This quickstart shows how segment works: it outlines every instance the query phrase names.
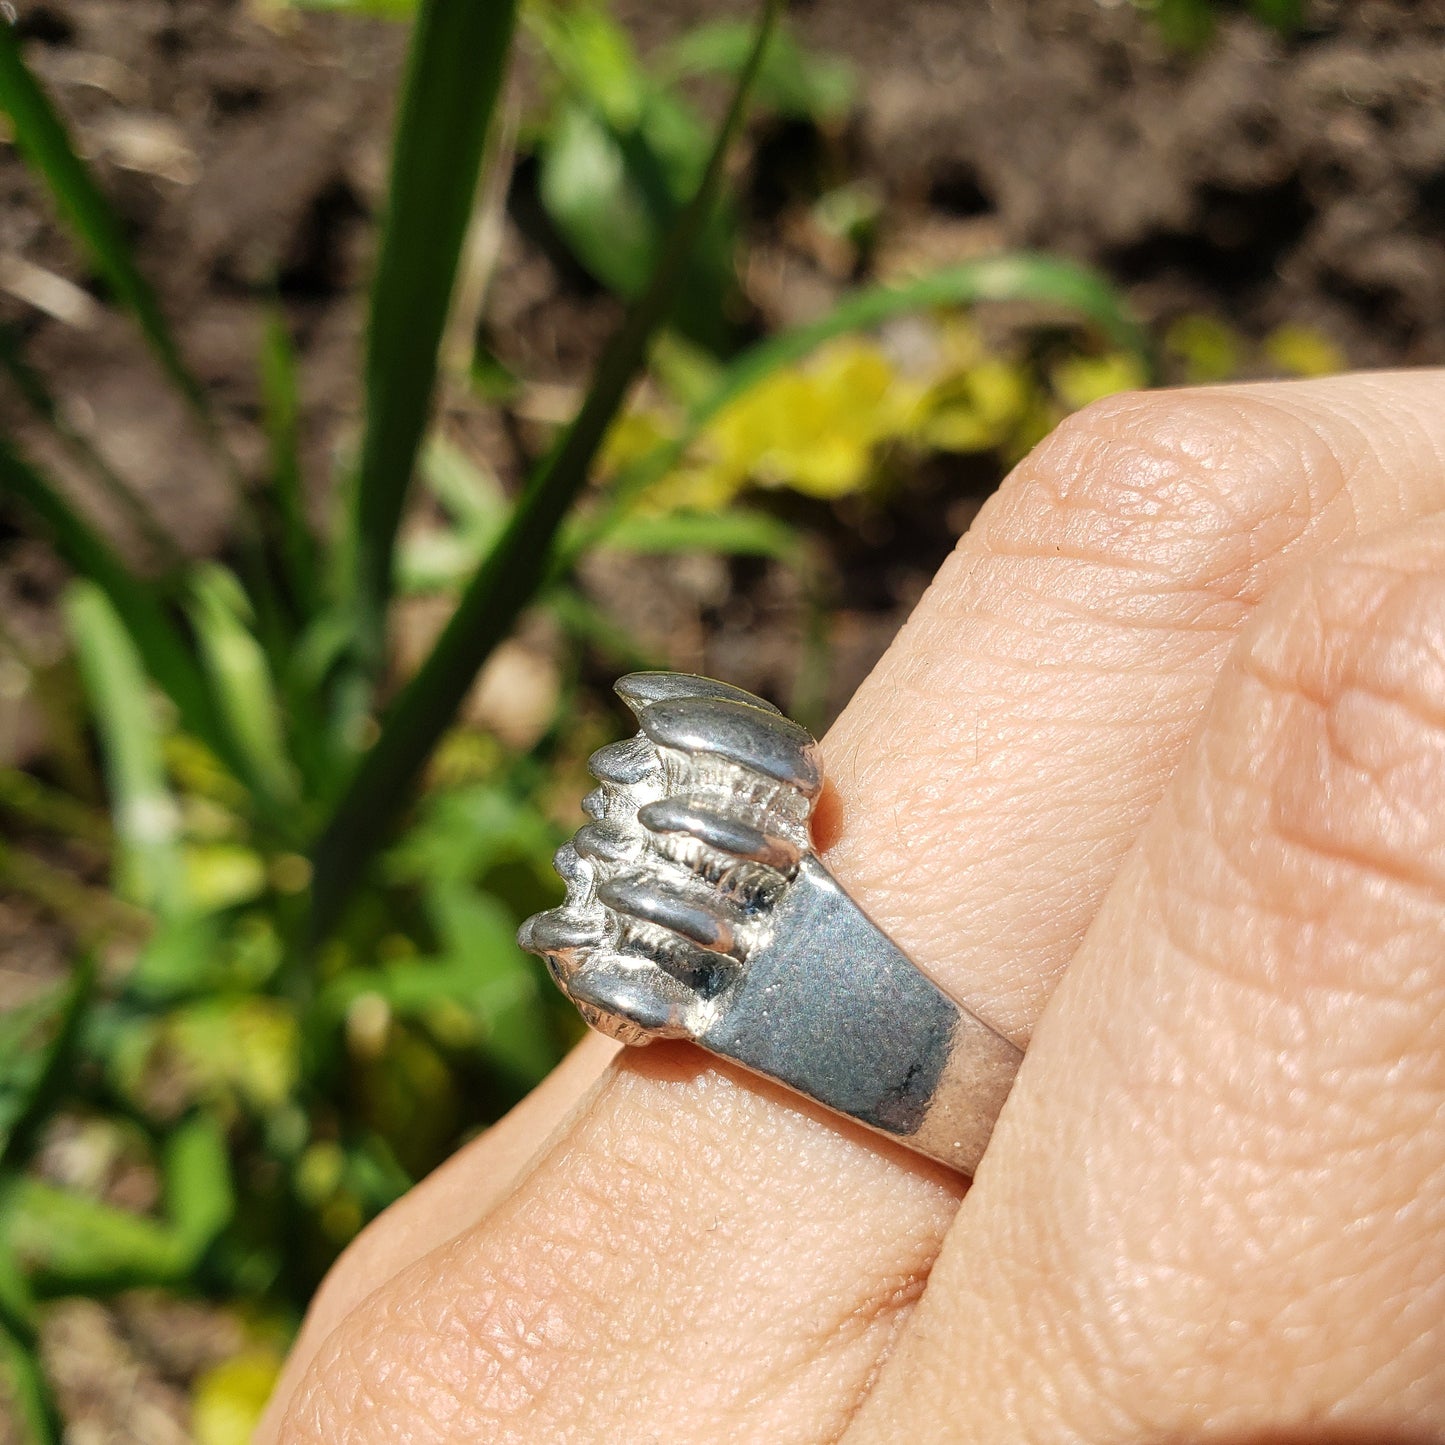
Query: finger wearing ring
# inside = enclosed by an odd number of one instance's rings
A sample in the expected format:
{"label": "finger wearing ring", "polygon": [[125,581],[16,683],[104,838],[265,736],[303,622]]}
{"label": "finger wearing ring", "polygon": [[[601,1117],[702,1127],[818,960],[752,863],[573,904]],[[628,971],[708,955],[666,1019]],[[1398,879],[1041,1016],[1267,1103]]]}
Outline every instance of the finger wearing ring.
{"label": "finger wearing ring", "polygon": [[568,894],[562,906],[528,919],[518,934],[523,947],[544,956],[556,981],[592,1026],[630,1045],[683,1037],[965,1174],[974,1172],[1016,1074],[1023,1053],[918,969],[845,892],[814,851],[808,823],[824,784],[818,745],[806,730],[752,694],[712,680],[676,673],[636,673],[619,680],[616,690],[639,719],[638,735],[595,752],[589,765],[601,785],[582,802],[590,820],[556,856]]}

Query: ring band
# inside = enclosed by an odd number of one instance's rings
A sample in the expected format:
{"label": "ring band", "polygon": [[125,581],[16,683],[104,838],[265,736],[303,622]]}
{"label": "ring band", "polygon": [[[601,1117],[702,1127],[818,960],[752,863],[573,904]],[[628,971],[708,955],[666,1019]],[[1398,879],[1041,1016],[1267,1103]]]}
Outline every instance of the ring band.
{"label": "ring band", "polygon": [[518,933],[521,946],[544,957],[555,980],[592,1026],[630,1045],[683,1037],[963,1173],[973,1174],[1016,1074],[1023,1053],[931,980],[868,918],[821,862],[812,846],[808,822],[822,788],[819,748],[810,734],[765,701],[725,684],[683,673],[630,673],[615,688],[641,723],[636,737],[599,749],[588,764],[601,785],[582,801],[590,820],[557,854],[556,867],[568,890],[562,906],[529,918]]}

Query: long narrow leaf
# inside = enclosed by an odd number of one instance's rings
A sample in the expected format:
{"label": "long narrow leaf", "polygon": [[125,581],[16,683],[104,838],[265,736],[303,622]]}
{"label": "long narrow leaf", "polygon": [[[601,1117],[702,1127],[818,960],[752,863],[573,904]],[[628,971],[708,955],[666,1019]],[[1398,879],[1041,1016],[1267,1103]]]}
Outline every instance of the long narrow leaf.
{"label": "long narrow leaf", "polygon": [[236,751],[244,761],[247,779],[270,806],[296,802],[296,782],[286,750],[284,720],[266,653],[252,631],[246,595],[233,575],[219,565],[209,564],[198,568],[192,582],[190,614],[197,641]]}
{"label": "long narrow leaf", "polygon": [[517,0],[422,0],[415,23],[394,146],[386,220],[372,293],[365,376],[366,419],[353,512],[353,585],[362,660],[373,671],[380,665],[396,535],[431,406],[440,346],[477,183],[485,137],[503,76],[516,18]]}
{"label": "long narrow leaf", "polygon": [[72,456],[87,468],[170,570],[178,568],[183,559],[178,545],[162,525],[142,495],[118,474],[94,444],[69,422],[42,376],[32,368],[22,354],[19,339],[10,327],[0,329],[0,363],[27,404],[64,444]]}
{"label": "long narrow leaf", "polygon": [[4,1195],[0,1223],[15,1251],[25,1263],[35,1294],[42,1298],[75,1293],[109,1293],[120,1289],[173,1283],[183,1278],[193,1257],[185,1242],[168,1223],[113,1207],[87,1196],[56,1187],[29,1176],[22,1176],[11,1182]]}
{"label": "long narrow leaf", "polygon": [[6,1045],[0,1061],[0,1173],[24,1164],[32,1152],[40,1126],[64,1084],[73,1049],[95,978],[94,964],[87,958],[78,966],[70,982],[28,1019],[21,1010],[10,1017],[0,1017],[0,1040]]}
{"label": "long narrow leaf", "polygon": [[723,180],[726,157],[741,123],[758,66],[780,9],[780,0],[765,0],[753,53],[739,80],[697,192],[679,218],[646,291],[632,307],[602,357],[579,414],[530,483],[501,537],[466,589],[440,640],[399,698],[374,748],[365,756],[316,847],[312,932],[323,937],[335,923],[356,881],[406,803],[435,744],[449,726],[476,673],[545,580],[556,535],[583,486],[602,441],[646,361],[651,339],[671,308],[697,238],[705,226]]}
{"label": "long narrow leaf", "polygon": [[[642,294],[674,223],[703,173],[711,145],[707,127],[692,107],[658,81],[641,62],[628,35],[602,4],[529,4],[524,15],[547,56],[563,78],[566,92],[544,130],[539,146],[538,197],[558,233],[582,265],[604,285],[627,300]],[[738,221],[726,199],[719,198],[689,260],[686,283],[678,287],[670,322],[713,352],[733,350],[736,339],[727,312],[736,290],[734,255]],[[743,37],[739,66],[749,52],[752,26],[739,21]]]}
{"label": "long narrow leaf", "polygon": [[10,115],[18,145],[45,180],[59,209],[119,302],[131,312],[165,372],[213,436],[214,429],[203,391],[185,364],[150,285],[137,269],[114,211],[70,141],[63,122],[24,62],[17,36],[9,24],[0,24],[0,106]]}
{"label": "long narrow leaf", "polygon": [[62,556],[76,572],[98,586],[119,616],[151,676],[176,705],[184,727],[229,763],[235,761],[220,724],[201,669],[150,587],[140,580],[49,480],[0,439],[0,493],[9,492],[31,511],[45,527]]}
{"label": "long narrow leaf", "polygon": [[283,316],[275,310],[267,318],[262,342],[261,375],[265,427],[270,449],[270,496],[282,559],[291,595],[302,617],[311,618],[317,606],[319,582],[315,541],[307,521],[299,451],[300,403],[294,351]]}
{"label": "long narrow leaf", "polygon": [[112,836],[108,821],[100,811],[79,800],[71,793],[43,783],[29,773],[17,768],[0,767],[0,814],[7,814],[25,823],[103,851],[110,847]]}
{"label": "long narrow leaf", "polygon": [[167,1219],[135,1214],[74,1191],[58,1188],[29,1175],[11,1176],[0,1193],[0,1242],[26,1269],[20,1285],[41,1299],[66,1294],[105,1294],[132,1287],[176,1284],[188,1278],[234,1214],[234,1190],[224,1136],[216,1121],[199,1117],[180,1123],[165,1144],[161,1160]]}
{"label": "long narrow leaf", "polygon": [[100,948],[120,939],[135,943],[145,937],[152,921],[149,914],[117,897],[111,890],[80,883],[71,869],[63,868],[27,851],[12,848],[0,838],[0,887],[29,899],[61,920],[84,946]]}
{"label": "long narrow leaf", "polygon": [[181,1247],[192,1261],[198,1259],[229,1223],[235,1211],[235,1193],[224,1131],[214,1117],[199,1114],[179,1125],[167,1141],[162,1160],[167,1213]]}
{"label": "long narrow leaf", "polygon": [[818,321],[782,332],[756,346],[728,368],[711,402],[713,410],[779,367],[800,360],[825,341],[844,333],[876,326],[896,316],[930,308],[990,302],[1016,302],[1042,304],[1065,309],[1094,324],[1112,343],[1139,356],[1153,374],[1155,367],[1150,340],[1130,314],[1120,293],[1101,273],[1078,263],[1041,253],[1009,252],[960,263],[906,282],[878,285],[855,293]]}
{"label": "long narrow leaf", "polygon": [[22,1426],[33,1445],[61,1445],[63,1425],[40,1358],[38,1342],[32,1330],[22,1334],[11,1328],[8,1321],[0,1316],[0,1362],[5,1368]]}
{"label": "long narrow leaf", "polygon": [[599,545],[624,551],[647,554],[706,552],[723,555],[767,557],[787,563],[797,563],[804,549],[800,534],[785,522],[767,514],[738,507],[716,512],[675,512],[654,516],[621,516],[599,540]]}
{"label": "long narrow leaf", "polygon": [[66,609],[80,667],[98,727],[115,820],[120,893],[132,901],[170,915],[182,910],[187,895],[178,839],[180,813],[169,788],[162,756],[161,736],[141,659],[122,621],[101,590],[89,581],[72,583]]}

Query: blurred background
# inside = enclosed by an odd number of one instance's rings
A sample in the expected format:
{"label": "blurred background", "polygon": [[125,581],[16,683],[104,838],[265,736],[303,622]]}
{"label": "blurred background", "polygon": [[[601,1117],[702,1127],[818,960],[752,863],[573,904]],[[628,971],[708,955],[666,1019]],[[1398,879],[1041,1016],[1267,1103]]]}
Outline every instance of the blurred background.
{"label": "blurred background", "polygon": [[700,670],[765,694],[820,731],[849,697],[1006,470],[1068,412],[1128,388],[1445,362],[1445,5],[1425,0],[894,0],[758,4],[662,0],[0,0],[0,1442],[245,1442],[315,1283],[365,1222],[533,1086],[581,1028],[512,937],[518,919],[558,898],[550,853],[579,822],[587,753],[627,728],[609,682],[639,666]]}

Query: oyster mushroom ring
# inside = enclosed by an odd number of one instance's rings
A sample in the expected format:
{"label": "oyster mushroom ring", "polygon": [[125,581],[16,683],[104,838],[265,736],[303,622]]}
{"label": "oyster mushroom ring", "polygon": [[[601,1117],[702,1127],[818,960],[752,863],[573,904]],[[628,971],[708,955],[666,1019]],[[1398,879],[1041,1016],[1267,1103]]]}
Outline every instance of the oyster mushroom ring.
{"label": "oyster mushroom ring", "polygon": [[844,891],[813,849],[808,823],[824,783],[818,746],[809,733],[762,699],[721,682],[679,673],[653,672],[623,676],[615,688],[639,719],[639,734],[596,751],[588,764],[601,785],[582,801],[589,820],[555,858],[568,892],[564,904],[526,920],[518,934],[521,946],[544,957],[556,981],[593,1027],[632,1046],[663,1038],[685,1038],[962,1172],[973,1173],[1017,1071],[1022,1052],[956,1001],[907,958]]}

